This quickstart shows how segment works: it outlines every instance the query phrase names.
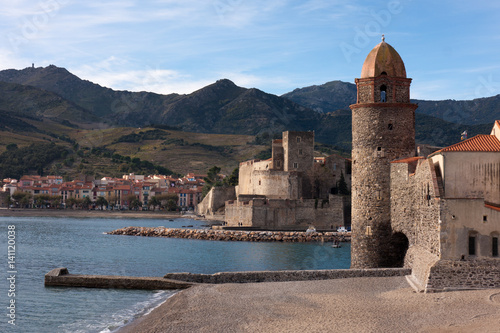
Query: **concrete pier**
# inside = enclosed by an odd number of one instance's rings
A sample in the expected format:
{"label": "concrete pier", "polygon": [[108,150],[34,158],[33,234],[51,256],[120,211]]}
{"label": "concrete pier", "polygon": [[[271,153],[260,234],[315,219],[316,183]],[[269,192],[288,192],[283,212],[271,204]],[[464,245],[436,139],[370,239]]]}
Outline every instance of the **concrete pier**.
{"label": "concrete pier", "polygon": [[69,274],[67,268],[56,268],[45,275],[45,286],[55,286],[101,288],[142,289],[152,290],[171,289],[185,289],[195,284],[201,283],[210,284],[237,283],[274,282],[299,281],[326,280],[331,279],[340,279],[360,277],[379,277],[406,276],[411,274],[411,270],[406,268],[365,269],[311,270],[269,271],[223,272],[212,274],[172,273],[167,274],[163,277],[139,277]]}
{"label": "concrete pier", "polygon": [[247,283],[270,282],[310,281],[317,280],[344,279],[348,278],[371,277],[380,277],[407,276],[411,274],[411,269],[407,268],[382,268],[380,269],[343,269],[321,270],[296,270],[274,271],[257,271],[235,272],[223,272],[211,274],[175,273],[166,274],[164,278],[194,283],[216,284],[231,283]]}
{"label": "concrete pier", "polygon": [[193,285],[193,283],[172,280],[160,277],[139,277],[117,276],[93,275],[87,275],[69,274],[67,268],[57,268],[52,270],[45,275],[45,286],[87,287],[88,288],[107,288],[130,289],[159,290],[186,289]]}

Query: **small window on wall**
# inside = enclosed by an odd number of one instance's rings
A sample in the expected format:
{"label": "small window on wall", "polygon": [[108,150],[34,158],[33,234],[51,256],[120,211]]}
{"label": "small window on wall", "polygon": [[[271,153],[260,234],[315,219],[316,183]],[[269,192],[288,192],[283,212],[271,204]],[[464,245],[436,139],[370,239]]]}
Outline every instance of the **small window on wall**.
{"label": "small window on wall", "polygon": [[375,156],[378,157],[384,157],[384,152],[382,148],[383,147],[377,147],[376,151],[375,152]]}
{"label": "small window on wall", "polygon": [[298,167],[298,163],[296,162],[293,163],[293,168],[297,169]]}
{"label": "small window on wall", "polygon": [[475,256],[476,254],[476,235],[474,234],[469,234],[468,243],[468,254],[471,256]]}
{"label": "small window on wall", "polygon": [[303,150],[301,149],[299,149],[299,155],[302,155],[303,154]]}
{"label": "small window on wall", "polygon": [[299,143],[301,142],[301,137],[297,137],[296,139],[298,144]]}

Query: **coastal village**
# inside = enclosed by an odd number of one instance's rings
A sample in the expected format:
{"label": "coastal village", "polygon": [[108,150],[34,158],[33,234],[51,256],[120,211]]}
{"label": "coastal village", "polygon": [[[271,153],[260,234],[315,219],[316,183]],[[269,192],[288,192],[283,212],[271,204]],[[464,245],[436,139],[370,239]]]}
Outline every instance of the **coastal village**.
{"label": "coastal village", "polygon": [[98,180],[91,180],[84,176],[80,179],[65,182],[61,176],[46,176],[30,175],[22,176],[19,180],[13,179],[3,179],[3,192],[0,192],[1,202],[0,207],[9,208],[21,207],[48,208],[74,208],[97,209],[126,210],[132,209],[136,210],[161,209],[165,207],[169,210],[194,210],[202,198],[202,189],[205,183],[205,175],[189,173],[183,177],[177,178],[171,176],[157,175],[148,176],[131,174],[125,175],[121,178],[104,177]]}

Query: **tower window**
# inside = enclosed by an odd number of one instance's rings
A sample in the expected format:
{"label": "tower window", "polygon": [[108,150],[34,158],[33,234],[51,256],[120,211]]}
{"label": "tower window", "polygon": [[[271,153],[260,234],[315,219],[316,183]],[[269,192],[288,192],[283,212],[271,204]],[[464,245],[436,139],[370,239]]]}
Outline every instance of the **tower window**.
{"label": "tower window", "polygon": [[380,88],[380,102],[386,102],[386,93],[387,87],[384,85],[383,84]]}
{"label": "tower window", "polygon": [[297,143],[300,143],[301,141],[301,137],[297,137],[296,139]]}
{"label": "tower window", "polygon": [[298,151],[299,155],[301,155],[303,154],[303,150],[301,149],[299,149],[299,153]]}
{"label": "tower window", "polygon": [[393,125],[391,122],[389,125],[388,123],[388,128],[389,130],[393,130]]}
{"label": "tower window", "polygon": [[380,158],[383,157],[384,157],[384,150],[383,152],[382,147],[377,147],[376,151],[375,152],[375,156]]}

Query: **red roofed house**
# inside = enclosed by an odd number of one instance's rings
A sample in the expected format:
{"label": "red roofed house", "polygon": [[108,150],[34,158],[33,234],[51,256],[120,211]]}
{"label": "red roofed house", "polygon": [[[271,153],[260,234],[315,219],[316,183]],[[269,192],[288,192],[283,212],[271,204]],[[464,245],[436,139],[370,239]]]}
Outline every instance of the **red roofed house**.
{"label": "red roofed house", "polygon": [[178,201],[177,205],[182,208],[190,209],[194,209],[198,204],[201,201],[202,187],[192,189],[176,188],[169,188],[167,193],[174,193],[178,195]]}
{"label": "red roofed house", "polygon": [[478,135],[437,151],[426,157],[416,157],[393,161],[391,165],[391,224],[393,231],[400,235],[402,241],[406,243],[408,248],[405,260],[405,266],[412,267],[412,281],[418,289],[429,291],[452,289],[473,289],[500,286],[500,264],[499,249],[500,227],[500,121],[496,121],[490,135]]}

